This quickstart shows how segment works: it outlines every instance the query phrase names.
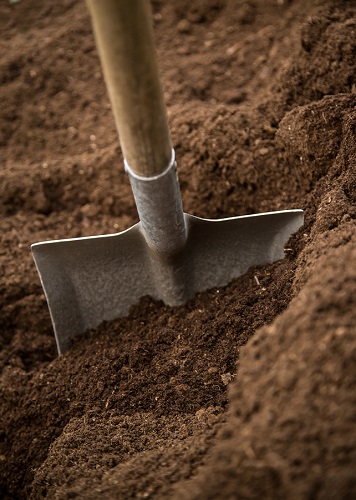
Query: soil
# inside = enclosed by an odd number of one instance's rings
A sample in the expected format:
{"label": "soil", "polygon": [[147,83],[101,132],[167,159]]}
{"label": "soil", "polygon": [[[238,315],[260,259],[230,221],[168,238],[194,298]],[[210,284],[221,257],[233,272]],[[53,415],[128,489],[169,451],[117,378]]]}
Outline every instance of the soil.
{"label": "soil", "polygon": [[219,499],[356,499],[356,339],[355,133],[356,129],[355,45],[356,9],[355,1],[249,0],[153,1],[153,18],[161,75],[178,166],[185,211],[202,217],[215,218],[293,208],[305,209],[305,226],[287,243],[285,260],[253,269],[224,288],[203,292],[184,306],[171,308],[144,296],[127,317],[105,324],[78,340],[66,354],[57,357],[50,317],[29,248],[36,241],[119,232],[138,220],[127,178],[85,4],[78,0],[39,3],[23,0],[0,3],[0,14],[3,24],[0,59],[1,103],[0,239],[0,497],[4,499],[135,498]]}

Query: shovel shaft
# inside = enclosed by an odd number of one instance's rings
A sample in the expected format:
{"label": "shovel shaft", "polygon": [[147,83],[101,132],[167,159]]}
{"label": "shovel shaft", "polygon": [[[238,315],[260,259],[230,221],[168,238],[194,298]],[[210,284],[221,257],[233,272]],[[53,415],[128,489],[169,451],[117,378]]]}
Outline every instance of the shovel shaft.
{"label": "shovel shaft", "polygon": [[149,0],[86,0],[91,15],[97,45],[117,127],[124,156],[131,169],[138,175],[148,177],[159,175],[166,170],[170,162],[172,149],[163,97],[159,79],[154,44]]}

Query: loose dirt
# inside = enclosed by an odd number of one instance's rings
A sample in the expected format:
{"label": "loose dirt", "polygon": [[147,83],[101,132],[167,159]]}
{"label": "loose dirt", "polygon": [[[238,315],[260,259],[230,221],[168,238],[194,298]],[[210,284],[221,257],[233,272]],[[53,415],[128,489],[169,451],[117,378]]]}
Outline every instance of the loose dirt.
{"label": "loose dirt", "polygon": [[57,358],[49,314],[30,251],[30,244],[41,240],[119,232],[138,220],[126,175],[85,4],[78,0],[49,1],[42,5],[29,0],[0,4],[2,22],[0,143],[1,155],[0,186],[0,497],[6,499],[132,498],[223,499],[350,499],[356,497],[356,355],[355,132],[356,128],[355,51],[356,2],[352,1],[252,0],[153,1],[153,19],[162,79],[178,166],[185,212],[212,218],[292,208],[305,209],[306,223],[286,246],[286,259],[273,265],[255,268],[225,288],[206,291],[184,306],[171,308],[145,297],[133,308],[129,316],[101,326],[76,342],[69,352]]}

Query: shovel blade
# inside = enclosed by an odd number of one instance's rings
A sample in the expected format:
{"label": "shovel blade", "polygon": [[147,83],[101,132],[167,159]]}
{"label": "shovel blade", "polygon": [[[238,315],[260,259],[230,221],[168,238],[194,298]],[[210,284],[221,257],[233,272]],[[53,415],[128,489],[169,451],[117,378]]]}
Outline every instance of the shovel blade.
{"label": "shovel blade", "polygon": [[245,273],[250,267],[274,262],[284,257],[284,246],[290,237],[303,223],[303,210],[291,210],[217,220],[207,220],[184,214],[188,235],[185,247],[179,254],[169,258],[159,255],[148,247],[140,223],[125,231],[117,234],[43,242],[32,245],[32,252],[47,300],[54,329],[59,355],[70,347],[73,338],[97,326],[105,320],[109,321],[127,314],[131,305],[137,304],[141,297],[148,295],[169,305],[183,304],[197,293],[211,288],[225,286],[233,279]]}

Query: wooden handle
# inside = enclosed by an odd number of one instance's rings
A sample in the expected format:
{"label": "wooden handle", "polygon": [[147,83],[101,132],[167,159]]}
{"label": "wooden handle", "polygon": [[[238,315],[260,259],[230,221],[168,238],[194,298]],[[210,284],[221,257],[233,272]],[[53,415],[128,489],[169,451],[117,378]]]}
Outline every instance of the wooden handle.
{"label": "wooden handle", "polygon": [[133,171],[139,175],[147,177],[158,175],[166,169],[170,161],[172,148],[165,107],[159,79],[152,30],[149,0],[87,0],[92,20],[97,45],[110,98],[121,145],[125,159]]}

